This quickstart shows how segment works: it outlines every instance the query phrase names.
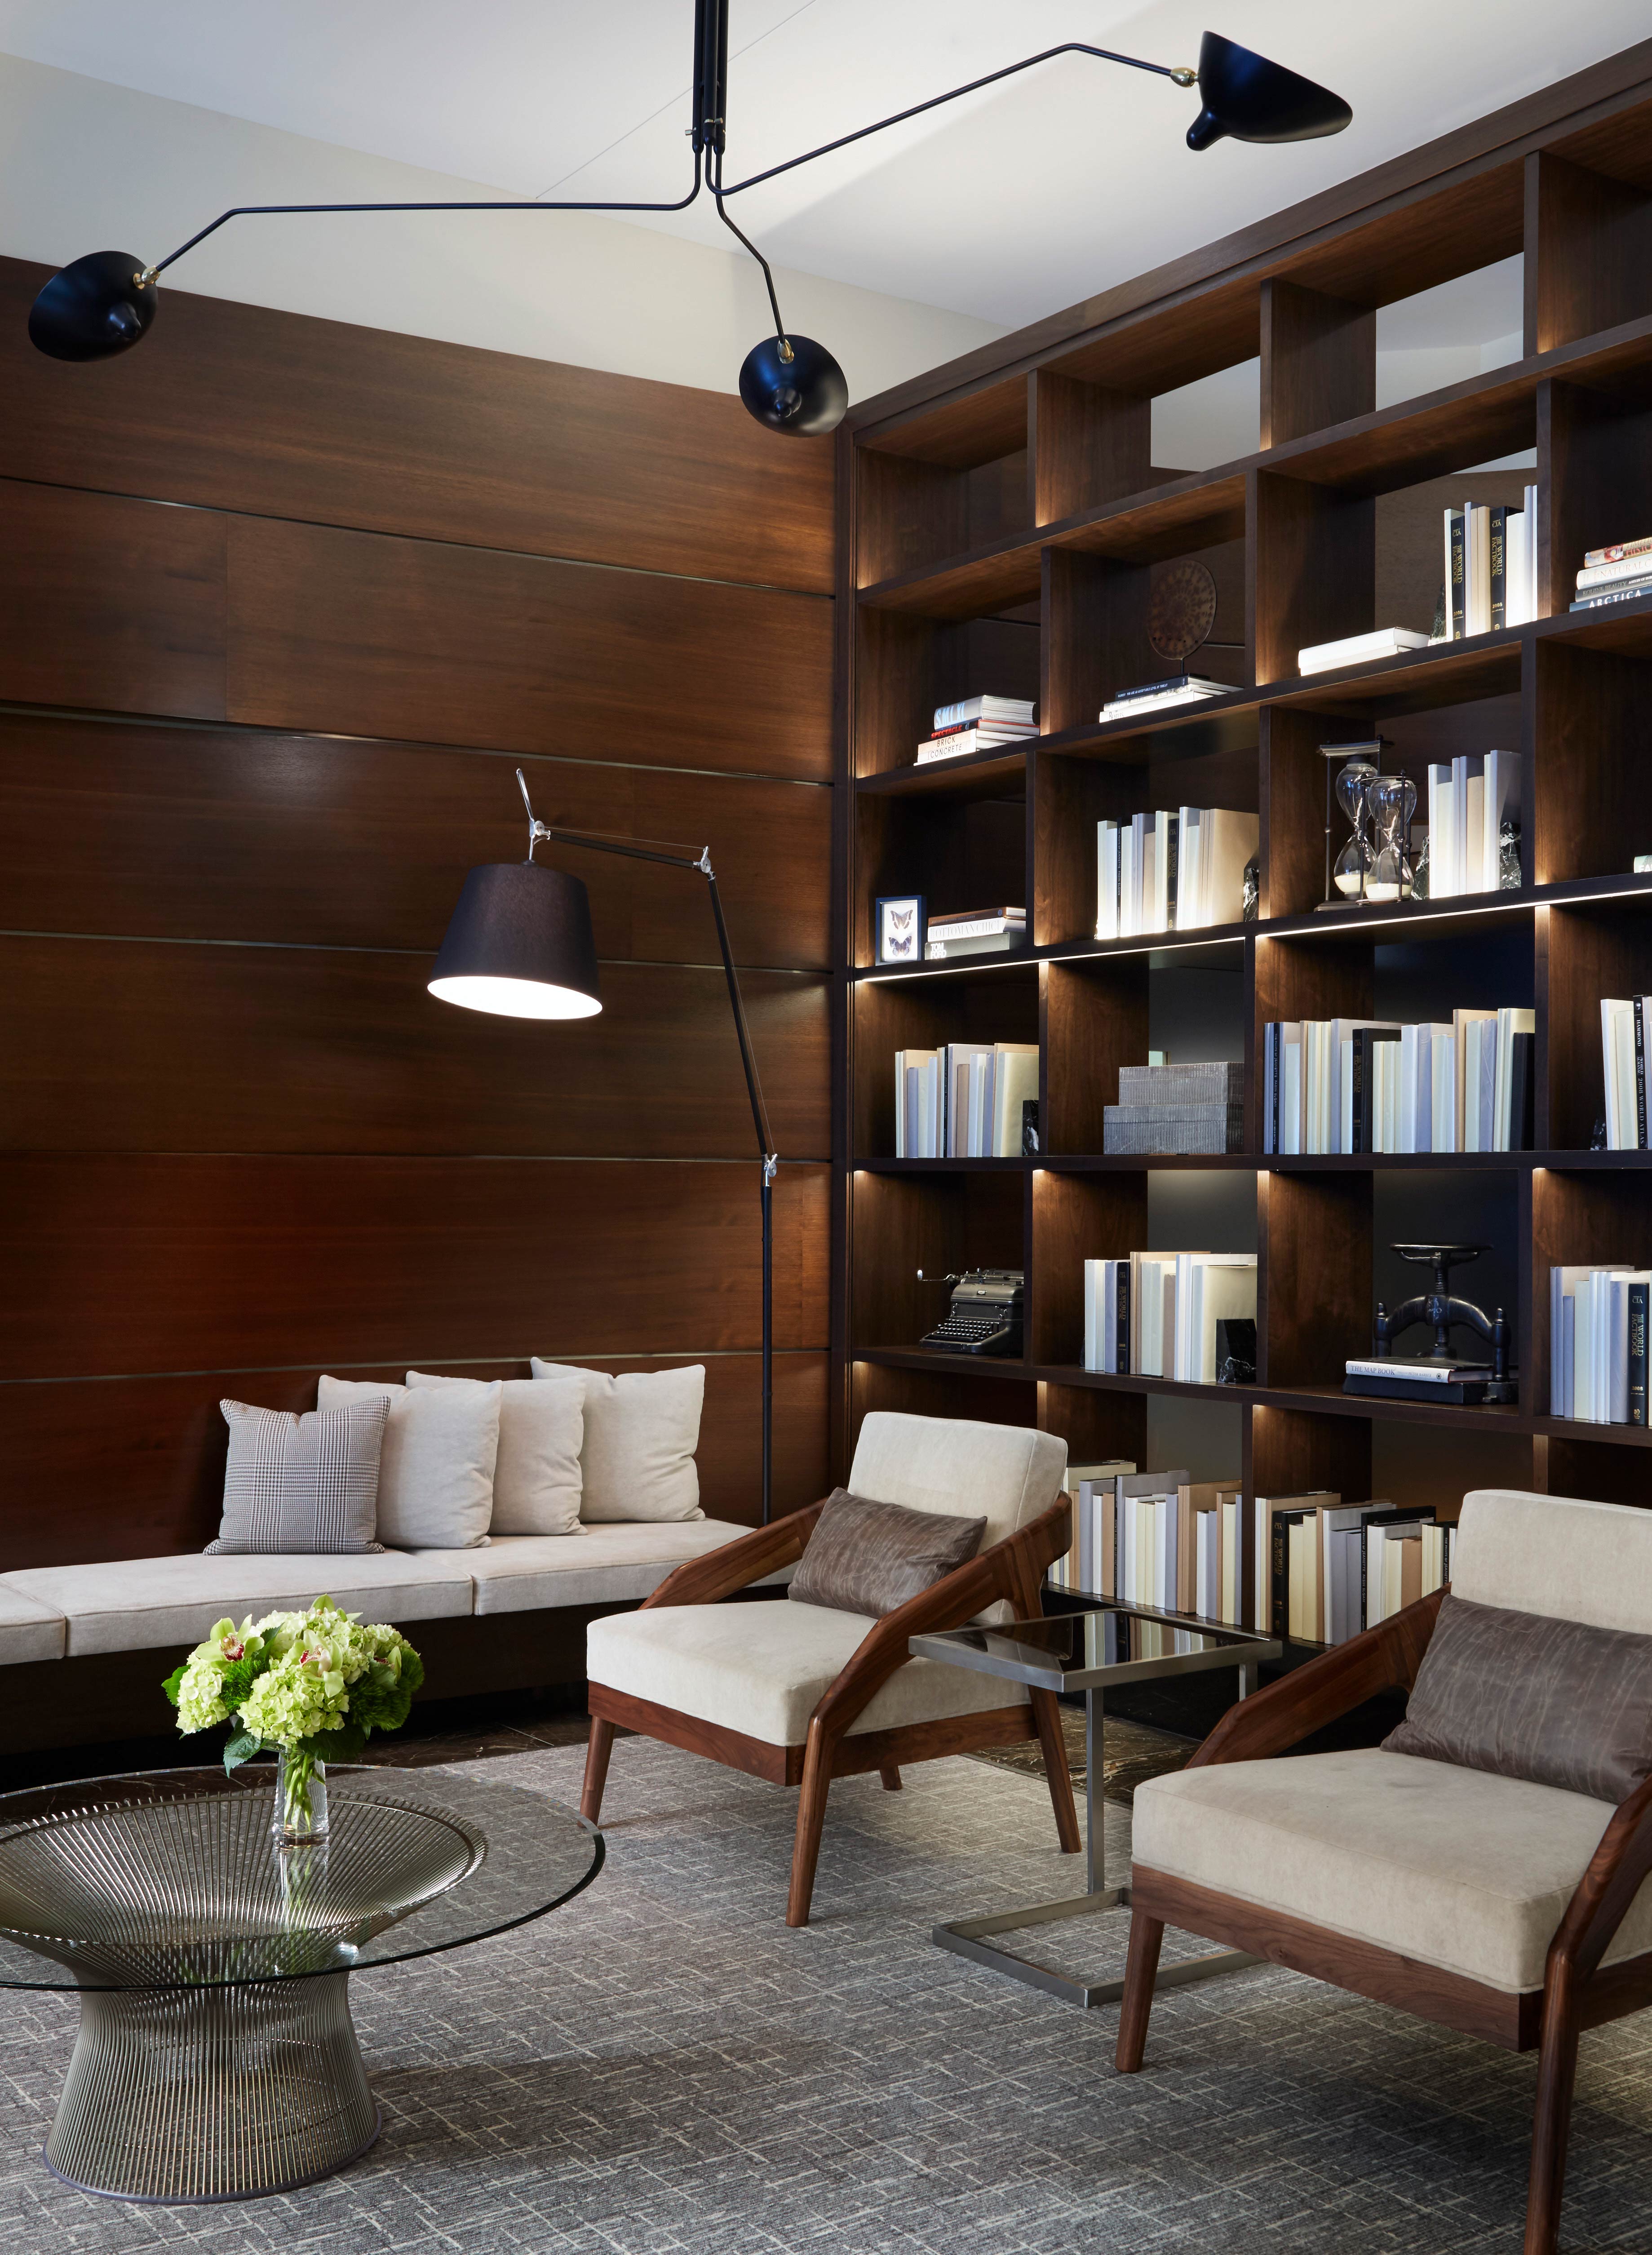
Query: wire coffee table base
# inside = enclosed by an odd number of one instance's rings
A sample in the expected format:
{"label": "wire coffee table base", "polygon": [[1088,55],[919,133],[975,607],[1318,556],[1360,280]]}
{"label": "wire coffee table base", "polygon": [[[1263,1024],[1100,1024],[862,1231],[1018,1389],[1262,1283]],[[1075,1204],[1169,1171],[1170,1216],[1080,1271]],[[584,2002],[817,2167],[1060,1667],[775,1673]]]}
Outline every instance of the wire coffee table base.
{"label": "wire coffee table base", "polygon": [[45,2157],[54,2174],[83,2191],[139,2202],[204,2202],[273,2194],[331,2175],[364,2153],[378,2135],[379,2121],[348,2009],[347,1973],[205,1989],[82,1992],[79,2031]]}
{"label": "wire coffee table base", "polygon": [[[1121,1977],[1086,1983],[993,1942],[992,1936],[1131,1907],[1130,1887],[1100,1886],[1105,1864],[1105,1808],[1102,1775],[1105,1728],[1103,1693],[1094,1687],[1086,1689],[1086,1848],[1087,1891],[1084,1895],[934,1927],[931,1940],[939,1947],[1086,2010],[1119,2002],[1123,1996]],[[1154,1985],[1157,1991],[1224,1976],[1262,1962],[1252,1953],[1226,1950],[1159,1966]],[[1253,1663],[1239,1668],[1240,1697],[1247,1697],[1255,1687],[1258,1674]]]}
{"label": "wire coffee table base", "polygon": [[44,2160],[55,2176],[87,2193],[141,2203],[217,2202],[277,2195],[341,2172],[374,2145],[380,2124],[350,2013],[350,1978],[373,1968],[448,1950],[524,1926],[578,1895],[602,1868],[603,1844],[595,1828],[529,1790],[456,1774],[441,1781],[442,1804],[423,1802],[397,1771],[344,1767],[330,1781],[327,1837],[290,1849],[276,1838],[276,1800],[267,1764],[236,1770],[183,1770],[62,1783],[0,1796],[0,1990],[78,1992],[80,2025]]}

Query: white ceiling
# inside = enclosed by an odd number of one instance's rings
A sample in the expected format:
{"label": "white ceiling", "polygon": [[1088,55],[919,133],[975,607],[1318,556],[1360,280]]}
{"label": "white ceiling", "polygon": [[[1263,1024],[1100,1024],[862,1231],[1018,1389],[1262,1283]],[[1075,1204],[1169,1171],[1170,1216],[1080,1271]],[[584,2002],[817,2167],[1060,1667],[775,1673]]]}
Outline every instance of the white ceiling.
{"label": "white ceiling", "polygon": [[[1355,123],[1342,137],[1297,147],[1184,146],[1196,98],[1160,81],[1071,56],[740,196],[732,208],[777,263],[1011,327],[1064,306],[1401,151],[1647,35],[1647,0],[1595,0],[1561,10],[1550,0],[1390,0],[1353,8],[1316,0],[1228,0],[1213,26],[1332,86],[1353,103]],[[670,197],[686,183],[685,142],[692,0],[0,0],[0,52],[527,196]],[[1058,39],[1078,37],[1169,63],[1195,60],[1206,11],[1190,0],[734,0],[729,100],[731,180]],[[726,240],[706,207],[640,222],[706,242]],[[1465,298],[1443,308],[1456,330],[1500,334],[1501,296],[1479,311]],[[205,177],[188,227],[221,208],[217,183]],[[1467,342],[1431,332],[1403,342]]]}

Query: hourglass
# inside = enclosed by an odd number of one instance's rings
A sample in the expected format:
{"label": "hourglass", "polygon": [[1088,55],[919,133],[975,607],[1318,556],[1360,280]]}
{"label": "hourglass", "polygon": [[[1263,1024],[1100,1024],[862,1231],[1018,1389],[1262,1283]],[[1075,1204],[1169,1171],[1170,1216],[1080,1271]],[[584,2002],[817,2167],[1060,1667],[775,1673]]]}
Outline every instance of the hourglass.
{"label": "hourglass", "polygon": [[1410,823],[1418,799],[1416,787],[1402,769],[1394,773],[1377,776],[1366,785],[1366,802],[1377,834],[1374,854],[1367,876],[1365,898],[1373,902],[1395,902],[1410,898],[1414,876],[1409,852]]}
{"label": "hourglass", "polygon": [[[1368,882],[1376,855],[1367,834],[1370,787],[1378,780],[1381,753],[1388,748],[1387,740],[1379,738],[1362,742],[1323,745],[1318,748],[1326,762],[1325,857],[1325,898],[1320,905],[1330,909],[1359,904],[1369,897]],[[1332,795],[1353,832],[1332,862]]]}

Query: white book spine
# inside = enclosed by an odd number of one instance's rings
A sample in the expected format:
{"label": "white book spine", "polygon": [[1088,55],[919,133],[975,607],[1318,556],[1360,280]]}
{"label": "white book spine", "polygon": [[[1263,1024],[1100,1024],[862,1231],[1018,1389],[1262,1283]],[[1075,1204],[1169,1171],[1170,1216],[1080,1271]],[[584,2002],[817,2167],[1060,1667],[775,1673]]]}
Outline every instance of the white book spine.
{"label": "white book spine", "polygon": [[1432,1122],[1431,1148],[1435,1152],[1450,1153],[1458,1149],[1456,1098],[1457,1079],[1455,1033],[1448,1029],[1435,1036],[1432,1044]]}
{"label": "white book spine", "polygon": [[1105,820],[1098,824],[1098,910],[1096,931],[1097,940],[1112,940],[1119,938],[1119,825],[1115,821]]}
{"label": "white book spine", "polygon": [[1524,514],[1526,523],[1525,558],[1528,576],[1526,594],[1526,617],[1529,622],[1539,617],[1538,597],[1539,562],[1538,526],[1538,486],[1534,483],[1524,488]]}

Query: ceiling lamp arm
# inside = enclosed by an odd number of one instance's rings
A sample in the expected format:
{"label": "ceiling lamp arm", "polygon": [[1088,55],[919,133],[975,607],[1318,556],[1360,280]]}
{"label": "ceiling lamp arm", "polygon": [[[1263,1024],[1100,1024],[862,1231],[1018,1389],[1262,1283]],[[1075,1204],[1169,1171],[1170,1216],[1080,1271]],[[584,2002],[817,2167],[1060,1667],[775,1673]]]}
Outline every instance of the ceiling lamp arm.
{"label": "ceiling lamp arm", "polygon": [[516,770],[529,818],[529,861],[538,842],[549,841],[693,871],[706,880],[735,1029],[766,1184],[772,1180],[778,1161],[767,1114],[743,1001],[708,847],[696,857],[686,847],[679,851],[663,850],[601,834],[586,833],[542,823],[534,814],[524,774]]}
{"label": "ceiling lamp arm", "polygon": [[728,213],[724,204],[721,180],[721,154],[719,151],[708,163],[708,183],[714,200],[719,218],[755,259],[762,270],[773,316],[780,359],[789,363],[795,355],[786,333],[769,262]]}
{"label": "ceiling lamp arm", "polygon": [[1163,66],[1079,42],[1067,42],[1044,51],[902,110],[723,188],[720,179],[712,184],[714,195],[731,195],[784,173],[898,123],[1065,54],[1080,53],[1165,77],[1182,88],[1196,85],[1199,73],[1192,67]]}
{"label": "ceiling lamp arm", "polygon": [[534,199],[391,202],[309,203],[230,207],[161,260],[141,270],[134,278],[142,286],[151,284],[160,274],[232,219],[243,216],[509,211],[560,211],[669,213],[685,209],[697,200],[702,186],[702,160],[698,149],[694,154],[692,186],[685,195],[673,201],[553,201]]}

